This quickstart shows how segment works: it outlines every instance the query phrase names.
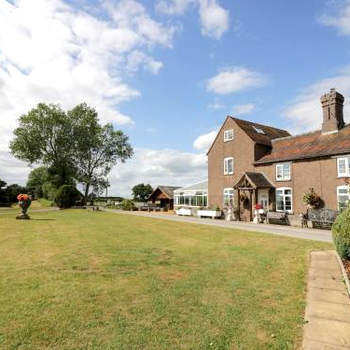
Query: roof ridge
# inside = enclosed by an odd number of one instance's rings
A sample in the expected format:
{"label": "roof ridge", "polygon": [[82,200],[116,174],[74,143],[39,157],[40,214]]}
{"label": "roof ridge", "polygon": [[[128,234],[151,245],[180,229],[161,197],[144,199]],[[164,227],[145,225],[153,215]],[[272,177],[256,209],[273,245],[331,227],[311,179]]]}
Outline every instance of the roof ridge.
{"label": "roof ridge", "polygon": [[288,132],[289,134],[289,131],[285,129],[276,128],[276,127],[264,124],[259,123],[252,121],[244,119],[242,119],[229,115],[228,116],[234,120],[236,120],[248,123],[253,124],[260,126],[271,128],[276,130],[281,131]]}
{"label": "roof ridge", "polygon": [[[305,136],[313,134],[318,132],[322,132],[322,129],[318,129],[316,130],[310,131],[303,133],[295,135],[292,135],[284,137],[274,139],[270,140],[273,142],[285,139],[290,139]],[[343,128],[342,128],[337,131],[340,131],[345,128],[350,126],[350,124],[345,124]]]}

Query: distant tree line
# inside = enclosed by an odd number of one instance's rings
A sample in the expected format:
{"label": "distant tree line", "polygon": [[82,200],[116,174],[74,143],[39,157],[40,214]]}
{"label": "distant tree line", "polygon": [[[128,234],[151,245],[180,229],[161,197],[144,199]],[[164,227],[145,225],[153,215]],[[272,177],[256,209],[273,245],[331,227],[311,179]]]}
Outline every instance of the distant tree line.
{"label": "distant tree line", "polygon": [[8,204],[13,203],[17,201],[17,195],[20,193],[24,193],[26,192],[26,188],[16,184],[6,185],[8,184],[4,181],[0,179],[0,205]]}

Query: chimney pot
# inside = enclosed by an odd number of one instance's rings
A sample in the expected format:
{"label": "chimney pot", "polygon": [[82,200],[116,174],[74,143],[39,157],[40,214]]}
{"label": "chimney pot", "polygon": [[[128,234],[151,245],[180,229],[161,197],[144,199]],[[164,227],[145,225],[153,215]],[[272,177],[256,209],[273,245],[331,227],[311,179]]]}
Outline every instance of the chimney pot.
{"label": "chimney pot", "polygon": [[322,132],[323,134],[327,133],[336,132],[340,129],[344,127],[343,109],[344,99],[343,95],[337,92],[335,88],[331,88],[329,93],[324,94],[321,98],[321,102],[323,111],[323,117]]}

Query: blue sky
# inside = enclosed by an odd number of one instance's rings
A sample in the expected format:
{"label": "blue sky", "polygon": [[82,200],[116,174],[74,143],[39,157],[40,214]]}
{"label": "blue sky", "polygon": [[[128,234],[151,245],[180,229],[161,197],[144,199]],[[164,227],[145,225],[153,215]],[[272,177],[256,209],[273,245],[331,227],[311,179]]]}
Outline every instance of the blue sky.
{"label": "blue sky", "polygon": [[271,1],[185,0],[157,0],[153,1],[129,0],[77,0],[73,1],[55,0],[0,0],[0,105],[3,112],[0,121],[0,177],[11,183],[15,182],[24,183],[30,168],[8,155],[8,144],[18,116],[41,102],[60,103],[65,109],[85,101],[98,109],[102,122],[112,122],[128,134],[135,149],[134,159],[115,168],[111,174],[111,193],[128,195],[132,186],[139,182],[185,185],[205,178],[207,169],[205,152],[227,114],[286,129],[297,133],[319,128],[321,121],[320,96],[334,86],[350,100],[350,66],[349,51],[350,29],[350,0]]}

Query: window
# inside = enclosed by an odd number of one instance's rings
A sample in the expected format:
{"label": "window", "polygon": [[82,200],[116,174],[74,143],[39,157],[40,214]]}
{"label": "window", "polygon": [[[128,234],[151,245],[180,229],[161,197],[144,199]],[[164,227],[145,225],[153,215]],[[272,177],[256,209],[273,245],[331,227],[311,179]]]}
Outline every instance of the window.
{"label": "window", "polygon": [[232,129],[228,130],[225,130],[224,133],[224,142],[230,141],[233,140],[234,134],[234,130]]}
{"label": "window", "polygon": [[234,170],[234,159],[231,157],[224,159],[224,175],[228,175],[233,174]]}
{"label": "window", "polygon": [[224,199],[224,206],[226,206],[233,205],[234,193],[234,189],[232,188],[225,188],[224,191],[223,195]]}
{"label": "window", "polygon": [[208,196],[207,191],[199,191],[197,192],[191,191],[187,192],[179,192],[174,194],[175,205],[180,205],[192,207],[205,207],[207,206]]}
{"label": "window", "polygon": [[281,212],[285,212],[292,213],[292,189],[290,188],[277,188],[276,191],[276,211]]}
{"label": "window", "polygon": [[276,165],[276,180],[279,181],[286,181],[291,179],[291,163],[282,163]]}
{"label": "window", "polygon": [[258,133],[265,134],[265,133],[262,129],[255,126],[253,126],[254,130]]}
{"label": "window", "polygon": [[338,186],[337,189],[337,194],[338,210],[341,211],[347,207],[349,205],[350,197],[349,187],[346,185],[342,185],[344,186]]}
{"label": "window", "polygon": [[350,177],[350,157],[345,157],[347,158],[338,158],[337,161],[338,177]]}

